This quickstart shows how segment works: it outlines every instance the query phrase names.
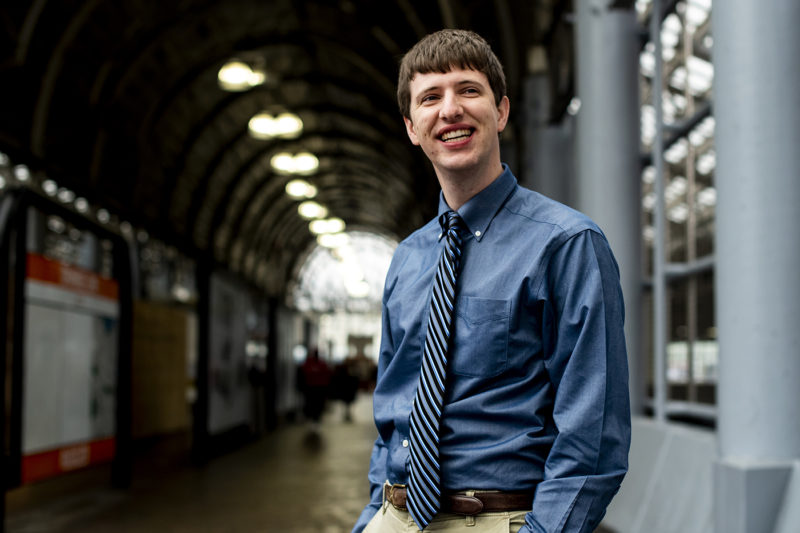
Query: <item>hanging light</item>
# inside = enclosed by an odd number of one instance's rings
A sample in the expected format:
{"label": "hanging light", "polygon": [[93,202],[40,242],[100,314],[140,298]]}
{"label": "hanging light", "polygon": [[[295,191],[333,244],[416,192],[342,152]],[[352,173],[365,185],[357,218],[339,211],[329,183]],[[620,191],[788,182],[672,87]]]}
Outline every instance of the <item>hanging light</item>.
{"label": "hanging light", "polygon": [[57,196],[60,201],[64,203],[71,203],[75,198],[75,193],[68,189],[62,187],[58,189]]}
{"label": "hanging light", "polygon": [[22,164],[18,164],[13,168],[13,172],[16,180],[22,183],[28,182],[30,180],[31,174],[29,169],[26,165]]}
{"label": "hanging light", "polygon": [[84,197],[79,197],[75,199],[74,205],[77,211],[81,213],[85,213],[88,211],[89,207],[88,201]]}
{"label": "hanging light", "polygon": [[327,208],[313,201],[305,201],[298,205],[298,212],[303,218],[310,219],[320,219],[325,217],[328,213]]}
{"label": "hanging light", "polygon": [[309,229],[314,235],[329,234],[333,234],[343,232],[345,228],[345,223],[341,218],[333,217],[331,218],[314,220],[309,223]]}
{"label": "hanging light", "polygon": [[299,116],[292,113],[282,113],[276,117],[267,112],[260,112],[252,117],[248,124],[248,130],[251,136],[257,139],[266,140],[275,138],[290,139],[298,137],[303,132],[303,123]]}
{"label": "hanging light", "polygon": [[275,125],[276,123],[277,136],[283,138],[294,138],[300,135],[303,130],[303,123],[298,115],[286,112],[279,114],[274,120]]}
{"label": "hanging light", "polygon": [[295,169],[294,174],[307,175],[312,174],[317,171],[319,164],[318,158],[313,154],[309,152],[302,152],[297,154],[294,158]]}
{"label": "hanging light", "polygon": [[295,179],[290,181],[286,185],[285,190],[288,196],[297,199],[301,199],[305,198],[309,199],[315,197],[317,193],[317,188],[303,179]]}
{"label": "hanging light", "polygon": [[256,86],[264,83],[266,79],[266,73],[263,69],[257,68],[253,68],[243,61],[236,59],[232,59],[222,66],[218,72],[218,83],[223,90],[234,92],[244,91]]}
{"label": "hanging light", "polygon": [[270,161],[272,168],[277,172],[281,174],[286,174],[309,175],[315,173],[318,169],[319,165],[319,161],[317,157],[309,152],[302,152],[296,155],[293,155],[286,152],[282,152],[273,156]]}
{"label": "hanging light", "polygon": [[292,155],[283,151],[273,156],[270,161],[271,167],[277,172],[283,174],[291,174],[294,168],[294,160]]}
{"label": "hanging light", "polygon": [[273,117],[266,113],[260,113],[253,116],[248,123],[248,130],[251,136],[257,139],[269,139],[274,137],[274,132]]}
{"label": "hanging light", "polygon": [[58,192],[58,186],[56,182],[52,180],[48,179],[42,183],[42,188],[48,196],[55,196]]}

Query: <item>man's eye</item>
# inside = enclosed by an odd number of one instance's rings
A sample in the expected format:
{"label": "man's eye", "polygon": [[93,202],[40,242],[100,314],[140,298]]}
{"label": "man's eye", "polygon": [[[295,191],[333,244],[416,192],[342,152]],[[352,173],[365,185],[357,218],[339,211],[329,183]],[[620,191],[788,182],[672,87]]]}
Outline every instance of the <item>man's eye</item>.
{"label": "man's eye", "polygon": [[421,100],[422,103],[425,103],[433,101],[437,98],[436,97],[435,95],[425,95]]}
{"label": "man's eye", "polygon": [[478,94],[479,92],[476,88],[470,87],[468,88],[466,88],[463,92],[466,94]]}

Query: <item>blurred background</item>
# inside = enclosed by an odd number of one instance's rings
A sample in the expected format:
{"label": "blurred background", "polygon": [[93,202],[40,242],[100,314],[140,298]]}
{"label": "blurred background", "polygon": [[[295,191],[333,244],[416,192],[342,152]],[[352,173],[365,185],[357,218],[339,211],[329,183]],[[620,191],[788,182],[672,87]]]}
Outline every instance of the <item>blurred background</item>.
{"label": "blurred background", "polygon": [[[522,184],[591,215],[605,231],[619,263],[625,300],[634,432],[630,473],[603,523],[604,530],[622,532],[800,532],[800,278],[800,241],[791,233],[800,220],[800,90],[798,5],[791,0],[635,0],[243,0],[119,1],[11,0],[0,6],[0,251],[4,422],[2,478],[6,491],[1,531],[348,531],[367,499],[366,469],[374,433],[369,409],[380,340],[380,310],[384,277],[397,243],[436,214],[439,186],[425,155],[409,143],[396,103],[397,68],[403,53],[425,34],[450,26],[475,30],[489,41],[505,68],[511,107],[509,126],[501,137],[502,157]],[[308,362],[319,362],[327,395],[317,411],[310,409]],[[308,500],[328,502],[306,523],[291,516],[306,513]]]}

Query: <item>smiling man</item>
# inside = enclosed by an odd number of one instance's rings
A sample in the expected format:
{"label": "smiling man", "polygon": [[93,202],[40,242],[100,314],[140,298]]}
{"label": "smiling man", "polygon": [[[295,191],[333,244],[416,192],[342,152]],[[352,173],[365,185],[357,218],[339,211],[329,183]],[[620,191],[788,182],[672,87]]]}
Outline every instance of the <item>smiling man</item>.
{"label": "smiling man", "polygon": [[420,146],[431,162],[440,185],[439,216],[406,238],[396,250],[385,284],[378,380],[374,396],[374,418],[379,433],[374,446],[369,471],[371,498],[353,531],[357,533],[433,531],[496,532],[593,532],[626,473],[630,436],[630,418],[623,320],[624,312],[617,265],[601,230],[585,216],[519,185],[510,168],[501,162],[499,135],[507,125],[510,107],[502,67],[486,41],[472,32],[443,29],[422,39],[402,58],[398,86],[398,101],[411,143]]}

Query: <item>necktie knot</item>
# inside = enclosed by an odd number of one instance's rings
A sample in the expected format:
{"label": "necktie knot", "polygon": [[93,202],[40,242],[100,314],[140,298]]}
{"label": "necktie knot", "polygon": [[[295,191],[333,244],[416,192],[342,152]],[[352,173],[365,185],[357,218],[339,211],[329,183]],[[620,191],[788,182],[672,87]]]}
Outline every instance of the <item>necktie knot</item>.
{"label": "necktie knot", "polygon": [[456,212],[451,210],[441,214],[439,218],[439,223],[442,227],[442,234],[447,236],[447,240],[454,246],[459,247],[461,246],[461,230],[464,229],[464,219]]}
{"label": "necktie knot", "polygon": [[439,220],[443,234],[458,238],[460,236],[460,232],[464,226],[463,220],[459,214],[456,211],[450,210],[440,215]]}

